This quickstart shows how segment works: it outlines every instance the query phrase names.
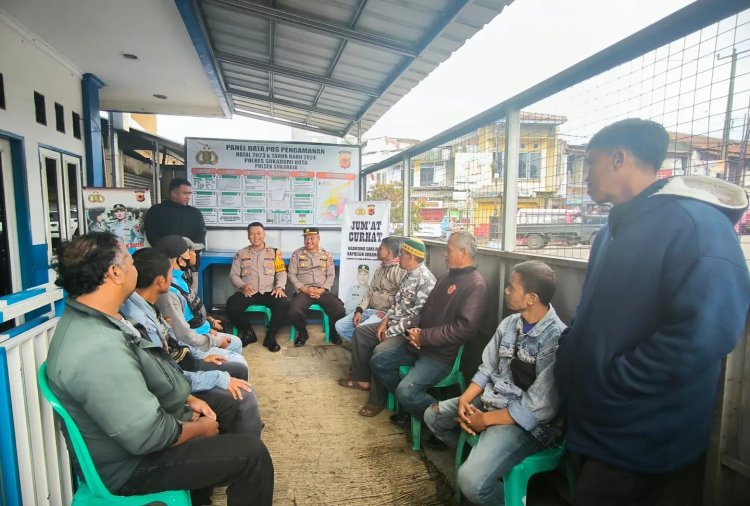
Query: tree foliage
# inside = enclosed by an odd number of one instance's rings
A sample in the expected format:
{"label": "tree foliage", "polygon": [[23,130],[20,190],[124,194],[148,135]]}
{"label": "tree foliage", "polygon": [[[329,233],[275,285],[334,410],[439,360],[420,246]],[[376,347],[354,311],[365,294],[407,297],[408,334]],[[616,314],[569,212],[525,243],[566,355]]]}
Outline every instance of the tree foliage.
{"label": "tree foliage", "polygon": [[[399,182],[378,184],[369,189],[367,193],[367,200],[382,201],[387,200],[391,202],[391,221],[393,233],[399,235],[404,235],[403,226],[404,209],[403,208],[403,185]],[[412,200],[409,208],[412,231],[419,231],[421,222],[421,211],[424,206],[423,200]]]}

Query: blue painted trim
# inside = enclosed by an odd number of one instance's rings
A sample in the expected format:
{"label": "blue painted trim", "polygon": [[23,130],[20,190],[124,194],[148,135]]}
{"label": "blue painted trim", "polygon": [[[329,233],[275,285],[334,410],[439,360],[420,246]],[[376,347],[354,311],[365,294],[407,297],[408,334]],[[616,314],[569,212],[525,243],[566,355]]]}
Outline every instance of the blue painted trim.
{"label": "blue painted trim", "polygon": [[[22,289],[38,286],[49,281],[47,273],[48,265],[47,244],[33,245],[32,240],[30,207],[29,203],[31,198],[29,191],[24,144],[24,137],[5,131],[0,130],[0,136],[8,140],[10,144],[14,185],[14,195],[16,218],[16,226],[18,237],[18,247],[20,259],[21,275],[21,285]],[[37,198],[42,199],[40,186]]]}
{"label": "blue painted trim", "polygon": [[0,296],[0,301],[5,301],[9,304],[14,304],[30,298],[42,294],[47,290],[44,288],[36,288],[22,291],[3,296]]}
{"label": "blue painted trim", "polygon": [[0,347],[0,475],[2,476],[3,494],[0,498],[0,503],[7,506],[22,506],[19,473],[17,459],[17,453],[12,412],[13,414],[8,375],[8,367],[5,347]]}
{"label": "blue painted trim", "polygon": [[101,131],[100,110],[99,91],[105,84],[93,74],[85,73],[82,80],[83,128],[84,146],[87,164],[86,169],[87,177],[86,186],[105,187],[102,135]]}
{"label": "blue painted trim", "polygon": [[202,27],[200,19],[191,0],[175,0],[175,4],[181,16],[187,31],[192,41],[197,54],[226,118],[232,118],[232,109],[228,95],[207,37]]}
{"label": "blue painted trim", "polygon": [[2,335],[6,335],[10,338],[15,337],[32,328],[46,322],[50,320],[49,311],[48,308],[43,316],[38,316],[32,319],[30,319],[23,324],[13,328],[2,334]]}
{"label": "blue painted trim", "polygon": [[82,154],[78,153],[71,152],[54,146],[41,143],[39,143],[37,147],[42,148],[57,152],[58,153],[76,158],[82,161]]}

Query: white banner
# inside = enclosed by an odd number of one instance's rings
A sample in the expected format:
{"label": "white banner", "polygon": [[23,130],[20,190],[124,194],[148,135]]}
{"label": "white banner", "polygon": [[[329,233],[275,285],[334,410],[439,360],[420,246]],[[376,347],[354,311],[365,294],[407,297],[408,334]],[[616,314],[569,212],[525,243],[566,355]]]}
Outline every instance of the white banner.
{"label": "white banner", "polygon": [[390,213],[391,201],[366,201],[364,202],[347,202],[344,207],[344,221],[342,225],[342,229],[338,295],[344,303],[347,313],[353,312],[364,295],[376,269],[380,264],[377,258],[377,251],[382,239],[389,235]]}
{"label": "white banner", "polygon": [[139,248],[145,246],[145,231],[143,223],[146,212],[151,206],[150,190],[144,189],[106,188],[84,187],[83,191],[84,213],[87,232],[111,232],[123,241],[128,248]]}
{"label": "white banner", "polygon": [[297,228],[311,226],[326,228],[339,228],[342,222],[345,202],[356,200],[359,171],[359,147],[344,145],[288,143],[240,140],[186,138],[186,162],[188,178],[193,186],[193,205],[202,212],[207,225],[224,228],[245,227],[251,222],[259,221],[272,228]]}

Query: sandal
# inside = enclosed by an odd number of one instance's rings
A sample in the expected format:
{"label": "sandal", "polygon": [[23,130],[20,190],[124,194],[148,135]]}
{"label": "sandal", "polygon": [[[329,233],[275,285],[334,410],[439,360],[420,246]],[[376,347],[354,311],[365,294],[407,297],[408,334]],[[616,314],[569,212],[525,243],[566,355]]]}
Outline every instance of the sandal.
{"label": "sandal", "polygon": [[380,407],[374,406],[368,404],[364,406],[359,410],[359,415],[366,417],[373,417],[377,415],[384,410],[384,407]]}
{"label": "sandal", "polygon": [[369,387],[365,387],[361,386],[358,382],[354,381],[350,378],[341,378],[336,382],[341,386],[346,388],[355,389],[363,391],[369,391],[370,389]]}

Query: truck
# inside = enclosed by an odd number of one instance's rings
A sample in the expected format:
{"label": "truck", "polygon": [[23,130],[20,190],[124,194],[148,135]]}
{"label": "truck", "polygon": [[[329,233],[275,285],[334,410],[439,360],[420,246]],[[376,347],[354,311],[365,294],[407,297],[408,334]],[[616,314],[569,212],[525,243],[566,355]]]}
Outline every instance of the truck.
{"label": "truck", "polygon": [[516,245],[525,245],[530,249],[541,249],[550,243],[557,242],[569,246],[579,244],[590,244],[601,228],[607,223],[608,215],[598,215],[592,214],[579,217],[573,221],[568,221],[548,223],[518,223],[516,230]]}

